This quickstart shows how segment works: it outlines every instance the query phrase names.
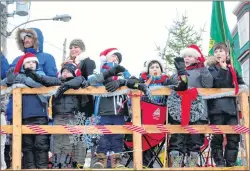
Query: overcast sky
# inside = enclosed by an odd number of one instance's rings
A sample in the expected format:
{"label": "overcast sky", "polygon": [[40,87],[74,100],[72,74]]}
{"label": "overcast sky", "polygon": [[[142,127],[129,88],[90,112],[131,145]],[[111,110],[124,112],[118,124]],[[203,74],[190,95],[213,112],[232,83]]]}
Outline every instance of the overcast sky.
{"label": "overcast sky", "polygon": [[[100,63],[99,58],[100,52],[106,48],[115,47],[119,48],[122,53],[123,57],[122,63],[132,74],[137,76],[141,70],[144,61],[157,56],[156,50],[154,41],[159,45],[163,46],[167,38],[167,31],[165,27],[171,25],[173,20],[176,16],[177,9],[180,14],[185,12],[189,18],[189,22],[198,29],[206,23],[206,32],[203,37],[203,52],[207,55],[210,35],[210,26],[212,1],[199,2],[199,1],[188,2],[148,1],[139,1],[135,2],[129,1],[114,2],[110,1],[104,2],[93,1],[93,2],[80,1],[70,2],[59,1],[49,2],[51,1],[37,2],[32,1],[30,9],[30,16],[9,18],[8,30],[10,31],[14,26],[26,21],[29,19],[48,18],[53,17],[57,14],[68,14],[72,16],[71,22],[47,21],[39,21],[28,24],[24,27],[37,27],[41,29],[44,35],[45,40],[44,51],[50,53],[55,57],[58,68],[62,62],[63,50],[62,52],[64,39],[67,38],[67,56],[68,54],[68,46],[71,39],[80,38],[84,41],[87,49],[86,54],[96,61],[98,67]],[[239,1],[226,1],[225,4],[227,19],[231,31],[237,22],[236,16],[232,12]],[[17,48],[14,37],[8,39],[8,52],[7,56],[10,63],[17,55],[23,54]],[[15,11],[15,5],[9,5],[9,12]],[[12,35],[15,36],[15,31]]]}

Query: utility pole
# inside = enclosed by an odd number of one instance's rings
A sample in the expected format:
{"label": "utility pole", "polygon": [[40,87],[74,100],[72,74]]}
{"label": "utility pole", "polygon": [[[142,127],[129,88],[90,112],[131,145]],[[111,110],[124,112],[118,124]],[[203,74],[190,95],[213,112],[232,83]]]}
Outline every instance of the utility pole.
{"label": "utility pole", "polygon": [[0,28],[1,32],[1,42],[0,40],[1,47],[1,51],[6,57],[7,53],[7,19],[8,7],[7,9],[8,3],[5,1],[1,1],[0,6],[0,24],[1,30]]}
{"label": "utility pole", "polygon": [[66,48],[67,42],[67,38],[65,38],[63,45],[63,63],[66,59]]}

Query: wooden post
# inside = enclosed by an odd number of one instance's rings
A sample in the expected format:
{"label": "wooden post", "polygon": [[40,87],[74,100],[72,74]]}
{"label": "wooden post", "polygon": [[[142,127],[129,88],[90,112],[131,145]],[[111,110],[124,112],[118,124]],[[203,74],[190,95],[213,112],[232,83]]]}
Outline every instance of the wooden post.
{"label": "wooden post", "polygon": [[13,123],[12,146],[12,169],[15,170],[21,170],[21,165],[22,151],[21,146],[22,148],[22,118],[22,99],[21,88],[17,88],[13,90]]}
{"label": "wooden post", "polygon": [[[243,92],[242,94],[241,92],[240,99],[240,105],[243,118],[243,125],[248,128],[249,128],[249,105],[248,94],[247,92]],[[249,159],[249,134],[247,133],[245,134],[244,135],[244,139],[246,152],[246,156],[248,169],[250,168]]]}
{"label": "wooden post", "polygon": [[[133,133],[133,151],[134,149],[133,156],[133,161],[134,169],[137,170],[142,170],[142,135],[140,133],[134,132]],[[141,126],[141,113],[140,100],[140,96],[132,96],[132,119],[133,125],[140,126]]]}

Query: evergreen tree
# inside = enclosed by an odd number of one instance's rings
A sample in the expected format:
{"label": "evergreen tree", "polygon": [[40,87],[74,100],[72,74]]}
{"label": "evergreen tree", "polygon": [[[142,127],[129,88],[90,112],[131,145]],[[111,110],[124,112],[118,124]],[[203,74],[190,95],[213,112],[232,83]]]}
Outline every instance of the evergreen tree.
{"label": "evergreen tree", "polygon": [[179,56],[180,51],[185,48],[189,45],[191,44],[195,44],[199,46],[202,50],[201,46],[202,40],[202,34],[205,32],[204,27],[199,30],[195,30],[194,25],[189,24],[188,17],[186,14],[182,14],[179,20],[178,17],[178,12],[177,14],[177,18],[173,20],[173,24],[169,27],[167,27],[168,33],[168,38],[163,49],[160,46],[156,45],[157,50],[160,57],[166,61],[166,66],[167,72],[169,72],[173,71],[174,67],[173,65],[173,61],[175,57]]}

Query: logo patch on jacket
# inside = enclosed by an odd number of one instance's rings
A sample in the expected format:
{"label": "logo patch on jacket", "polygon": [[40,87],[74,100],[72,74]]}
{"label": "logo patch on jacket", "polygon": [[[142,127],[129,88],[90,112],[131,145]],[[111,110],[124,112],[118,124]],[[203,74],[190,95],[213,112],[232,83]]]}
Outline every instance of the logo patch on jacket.
{"label": "logo patch on jacket", "polygon": [[160,108],[158,108],[154,111],[153,115],[153,119],[158,120],[160,119]]}

